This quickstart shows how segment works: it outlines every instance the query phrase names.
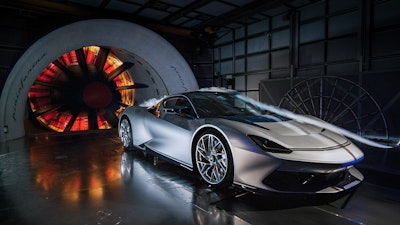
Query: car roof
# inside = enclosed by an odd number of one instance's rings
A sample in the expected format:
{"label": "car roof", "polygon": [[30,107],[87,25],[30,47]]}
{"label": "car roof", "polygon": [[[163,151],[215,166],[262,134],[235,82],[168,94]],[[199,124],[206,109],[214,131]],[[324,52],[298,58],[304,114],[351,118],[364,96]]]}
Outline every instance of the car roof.
{"label": "car roof", "polygon": [[237,94],[237,92],[236,90],[228,89],[198,89],[200,90],[185,92],[174,95],[170,95],[172,96],[181,95],[186,95],[184,96],[190,95],[196,93],[220,93],[233,94]]}

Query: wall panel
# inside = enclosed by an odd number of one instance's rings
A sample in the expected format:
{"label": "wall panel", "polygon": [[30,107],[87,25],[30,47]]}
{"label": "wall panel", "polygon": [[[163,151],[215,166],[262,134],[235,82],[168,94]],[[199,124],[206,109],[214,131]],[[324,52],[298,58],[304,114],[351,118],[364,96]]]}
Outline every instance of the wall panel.
{"label": "wall panel", "polygon": [[347,1],[339,0],[329,0],[328,5],[328,12],[331,13],[341,12],[347,10],[359,7],[362,0],[345,0]]}
{"label": "wall panel", "polygon": [[233,65],[231,60],[227,60],[229,61],[223,61],[221,64],[221,71],[220,71],[222,75],[232,74],[233,70]]}
{"label": "wall panel", "polygon": [[264,74],[257,74],[255,75],[248,75],[247,78],[248,78],[247,83],[247,89],[245,90],[258,90],[259,88],[259,84],[262,80],[266,80],[268,77],[268,75]]}
{"label": "wall panel", "polygon": [[221,47],[221,59],[224,59],[231,58],[233,54],[232,51],[232,45],[225,45]]}
{"label": "wall panel", "polygon": [[276,51],[272,52],[271,56],[272,60],[271,58],[272,63],[271,64],[271,68],[283,68],[281,67],[287,68],[289,65],[289,50],[278,50],[280,51]]}
{"label": "wall panel", "polygon": [[300,43],[310,42],[313,41],[320,40],[324,39],[325,35],[325,24],[324,20],[319,20],[304,24],[303,23],[300,27],[300,35],[299,33],[300,39]]}
{"label": "wall panel", "polygon": [[399,13],[400,5],[400,1],[396,0],[389,0],[387,1],[377,1],[377,2],[374,6],[374,15],[373,19],[375,28],[376,27],[381,27],[395,25],[399,25],[400,14]]}
{"label": "wall panel", "polygon": [[261,36],[249,39],[247,45],[247,53],[252,53],[265,51],[269,49],[269,41],[268,36],[264,35]]}
{"label": "wall panel", "polygon": [[273,31],[272,38],[272,47],[270,48],[277,48],[288,47],[289,45],[290,33],[289,29],[283,29],[285,30],[281,30],[274,32]]}
{"label": "wall panel", "polygon": [[246,89],[245,82],[246,84],[246,77],[244,76],[236,76],[234,77],[235,83],[235,89],[239,91],[245,91]]}
{"label": "wall panel", "polygon": [[252,35],[261,33],[265,33],[265,32],[269,31],[269,20],[267,19],[259,22],[253,23],[255,24],[250,24],[248,27],[248,35]]}
{"label": "wall panel", "polygon": [[299,55],[302,57],[299,57],[299,62],[300,66],[304,66],[324,62],[325,50],[325,43],[323,42],[315,42],[317,43],[312,43],[304,45],[301,45],[299,49]]}
{"label": "wall panel", "polygon": [[358,50],[357,39],[352,37],[348,38],[346,38],[336,39],[328,41],[327,54],[327,60],[330,61],[339,61],[354,60],[358,60]]}
{"label": "wall panel", "polygon": [[269,54],[261,54],[257,55],[253,55],[248,57],[247,60],[247,71],[255,71],[259,70],[268,69],[269,67]]}
{"label": "wall panel", "polygon": [[329,18],[328,23],[328,37],[334,37],[358,32],[360,28],[361,22],[360,23],[361,17],[361,12],[358,10],[353,12],[336,15]]}
{"label": "wall panel", "polygon": [[245,42],[243,41],[238,41],[240,42],[236,42],[235,45],[235,50],[234,55],[237,56],[243,56],[245,53]]}
{"label": "wall panel", "polygon": [[335,76],[340,76],[344,75],[357,73],[359,69],[359,65],[356,61],[356,63],[346,63],[332,64],[327,66],[327,70],[326,74],[328,75]]}
{"label": "wall panel", "polygon": [[375,32],[373,36],[372,37],[373,42],[372,51],[372,56],[374,57],[378,57],[388,55],[400,54],[400,44],[392,40],[400,40],[400,28],[395,28],[397,29],[392,29],[380,31]]}
{"label": "wall panel", "polygon": [[314,4],[305,7],[300,10],[299,9],[300,17],[300,21],[304,21],[313,19],[326,16],[325,15],[325,4],[321,3],[317,3],[319,4]]}
{"label": "wall panel", "polygon": [[235,73],[244,73],[245,71],[245,62],[244,58],[240,58],[242,59],[236,59],[235,62]]}

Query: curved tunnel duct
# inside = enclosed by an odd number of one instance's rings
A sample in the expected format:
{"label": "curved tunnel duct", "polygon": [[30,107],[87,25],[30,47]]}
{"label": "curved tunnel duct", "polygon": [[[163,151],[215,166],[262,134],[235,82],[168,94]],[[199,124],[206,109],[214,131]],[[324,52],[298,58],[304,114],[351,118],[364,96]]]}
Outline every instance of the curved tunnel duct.
{"label": "curved tunnel duct", "polygon": [[27,96],[38,75],[53,61],[65,53],[88,46],[99,46],[110,49],[117,58],[123,62],[127,61],[135,63],[128,71],[135,82],[146,84],[150,88],[137,89],[135,99],[139,102],[149,98],[198,89],[198,85],[190,68],[185,60],[173,46],[159,35],[143,27],[129,22],[118,20],[99,19],[78,22],[59,28],[40,39],[28,48],[12,69],[6,81],[0,100],[0,125],[3,130],[0,134],[0,141],[15,139],[25,135],[24,121],[27,117],[26,108]]}

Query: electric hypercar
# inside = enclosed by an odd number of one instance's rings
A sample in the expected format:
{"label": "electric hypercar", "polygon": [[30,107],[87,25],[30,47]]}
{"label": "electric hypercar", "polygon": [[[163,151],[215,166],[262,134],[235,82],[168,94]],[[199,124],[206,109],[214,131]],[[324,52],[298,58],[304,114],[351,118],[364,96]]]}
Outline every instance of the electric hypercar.
{"label": "electric hypercar", "polygon": [[284,116],[264,110],[250,101],[247,101],[234,91],[221,91],[208,90],[188,92],[165,97],[153,106],[144,107],[136,106],[129,107],[120,115],[118,130],[119,136],[125,148],[141,150],[166,159],[198,174],[209,185],[216,188],[234,185],[255,193],[271,192],[288,193],[338,193],[355,188],[363,181],[363,175],[353,166],[363,159],[363,153],[359,148],[343,135],[324,128],[290,119]]}

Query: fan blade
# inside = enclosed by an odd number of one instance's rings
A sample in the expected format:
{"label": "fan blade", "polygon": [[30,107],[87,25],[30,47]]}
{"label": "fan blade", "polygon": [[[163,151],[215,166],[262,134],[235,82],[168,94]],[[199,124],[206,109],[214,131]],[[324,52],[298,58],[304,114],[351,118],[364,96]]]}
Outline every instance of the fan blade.
{"label": "fan blade", "polygon": [[66,86],[58,84],[52,83],[48,83],[40,81],[35,81],[34,84],[35,85],[46,87],[57,89],[66,89]]}
{"label": "fan blade", "polygon": [[86,57],[83,49],[81,48],[76,50],[75,51],[76,55],[79,65],[83,72],[84,76],[88,77],[89,76],[89,72],[88,67],[86,61]]}
{"label": "fan blade", "polygon": [[64,130],[64,132],[69,132],[71,129],[77,118],[79,113],[78,112],[74,112],[73,114],[72,112],[72,117],[68,123]]}
{"label": "fan blade", "polygon": [[105,63],[106,63],[107,58],[110,51],[110,49],[108,48],[100,48],[100,50],[96,59],[95,65],[98,72],[103,71]]}
{"label": "fan blade", "polygon": [[124,86],[117,87],[115,90],[124,90],[135,89],[146,88],[150,87],[148,85],[140,83],[135,83],[134,85]]}
{"label": "fan blade", "polygon": [[61,62],[58,59],[54,61],[53,60],[53,64],[59,68],[60,70],[64,72],[64,74],[65,74],[70,77],[76,77],[76,75],[70,70]]}
{"label": "fan blade", "polygon": [[59,109],[63,106],[61,105],[52,105],[54,106],[47,107],[43,109],[38,110],[34,112],[34,116],[37,117],[38,117],[49,112],[58,110]]}
{"label": "fan blade", "polygon": [[97,112],[97,110],[93,109],[89,111],[88,114],[89,130],[94,130],[98,129]]}
{"label": "fan blade", "polygon": [[110,81],[114,79],[114,78],[118,76],[126,70],[127,70],[133,66],[135,64],[131,62],[124,62],[123,64],[118,67],[113,71],[109,74],[108,79],[108,81]]}

